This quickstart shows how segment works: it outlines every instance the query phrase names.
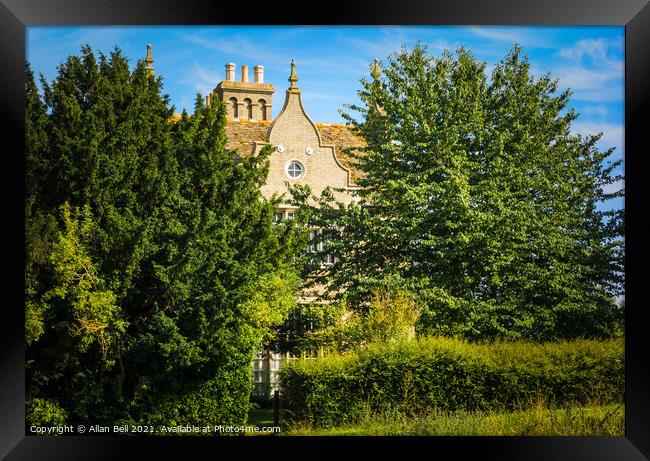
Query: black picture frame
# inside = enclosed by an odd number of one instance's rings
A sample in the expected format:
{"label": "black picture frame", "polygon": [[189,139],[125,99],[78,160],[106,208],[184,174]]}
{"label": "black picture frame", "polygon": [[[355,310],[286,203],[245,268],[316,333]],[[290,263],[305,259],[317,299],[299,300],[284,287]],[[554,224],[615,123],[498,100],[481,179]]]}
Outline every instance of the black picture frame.
{"label": "black picture frame", "polygon": [[[480,3],[469,0],[448,0],[426,3],[421,0],[395,2],[374,0],[269,3],[250,7],[235,2],[148,0],[119,0],[86,2],[79,0],[0,0],[0,63],[0,104],[6,134],[1,142],[4,164],[2,181],[3,213],[0,222],[5,268],[2,294],[0,386],[0,456],[9,460],[26,459],[101,459],[148,458],[164,453],[167,460],[174,451],[185,457],[195,457],[200,449],[208,449],[209,456],[222,456],[225,448],[239,450],[236,459],[252,457],[252,449],[262,456],[330,457],[357,447],[366,450],[365,456],[394,449],[408,456],[447,457],[443,452],[452,452],[454,458],[557,460],[641,460],[650,458],[650,343],[644,316],[644,265],[650,258],[647,241],[650,229],[647,213],[650,208],[643,176],[647,174],[644,148],[650,107],[650,6],[647,0],[565,0],[537,1],[495,0]],[[24,421],[24,206],[20,192],[24,190],[24,71],[26,26],[41,25],[154,25],[190,24],[289,24],[549,25],[625,25],[626,317],[626,425],[624,437],[442,437],[413,439],[400,437],[356,438],[217,437],[142,437],[94,436],[48,437],[26,436]]]}

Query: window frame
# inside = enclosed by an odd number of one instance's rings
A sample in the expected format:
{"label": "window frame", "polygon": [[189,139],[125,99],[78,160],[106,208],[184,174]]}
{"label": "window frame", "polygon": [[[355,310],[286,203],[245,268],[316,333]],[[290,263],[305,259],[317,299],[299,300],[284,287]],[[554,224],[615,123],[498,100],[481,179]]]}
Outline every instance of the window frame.
{"label": "window frame", "polygon": [[[300,179],[304,177],[306,174],[306,168],[304,164],[300,161],[296,159],[291,159],[293,160],[288,161],[286,165],[285,166],[285,173],[289,179],[294,180]],[[292,174],[290,174],[290,168],[295,165],[299,167],[300,169],[300,174],[297,176],[292,176]]]}

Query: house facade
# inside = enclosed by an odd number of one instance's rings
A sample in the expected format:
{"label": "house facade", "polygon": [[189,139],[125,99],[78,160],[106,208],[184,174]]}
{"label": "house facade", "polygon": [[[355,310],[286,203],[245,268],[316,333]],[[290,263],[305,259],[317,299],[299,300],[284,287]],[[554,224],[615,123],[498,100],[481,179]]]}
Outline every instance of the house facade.
{"label": "house facade", "polygon": [[[254,68],[254,80],[249,82],[248,65],[241,66],[240,79],[235,79],[235,63],[226,64],[226,80],[218,83],[213,92],[206,96],[206,103],[210,104],[218,98],[227,107],[227,121],[226,132],[228,140],[227,148],[236,150],[240,157],[258,155],[265,146],[271,145],[273,150],[269,158],[270,164],[267,180],[261,189],[263,196],[269,198],[275,195],[284,197],[282,204],[276,209],[275,222],[293,218],[296,208],[290,204],[289,185],[308,185],[317,197],[329,186],[338,202],[349,203],[355,199],[353,192],[359,187],[355,185],[356,174],[347,151],[365,145],[362,138],[357,135],[346,124],[316,123],[308,115],[302,101],[302,95],[298,83],[296,64],[292,61],[283,105],[277,116],[273,117],[273,97],[275,90],[273,85],[264,82],[264,67],[258,64]],[[316,302],[324,287],[316,286],[309,290],[304,290],[298,300],[302,303]],[[310,244],[309,251],[322,250],[323,242]],[[331,255],[327,255],[323,264],[330,264],[335,261]],[[314,241],[319,230],[314,228],[310,233]]]}
{"label": "house facade", "polygon": [[[350,126],[338,123],[314,122],[308,115],[303,103],[295,63],[292,59],[284,102],[278,115],[273,118],[273,98],[275,91],[273,84],[264,81],[264,65],[253,66],[254,76],[250,81],[248,65],[241,65],[240,78],[236,79],[236,65],[232,63],[225,64],[225,79],[217,84],[213,91],[206,95],[206,106],[218,100],[226,106],[226,129],[227,141],[226,148],[235,151],[240,158],[257,155],[267,146],[272,146],[273,151],[269,158],[270,166],[266,182],[261,188],[262,195],[267,198],[278,196],[283,198],[274,218],[276,222],[293,218],[296,208],[290,202],[289,185],[307,185],[317,197],[329,186],[337,202],[348,203],[354,201],[354,191],[358,189],[354,182],[358,174],[352,167],[349,152],[366,145],[363,139],[352,131]],[[145,64],[148,74],[154,75],[152,45],[147,45]],[[310,293],[304,292],[299,302],[313,302],[322,291],[321,286]],[[322,250],[322,244],[320,248],[310,245],[309,251]],[[329,255],[324,264],[334,263]],[[318,229],[314,229],[311,233],[314,240]],[[179,119],[181,115],[175,114],[171,119]]]}
{"label": "house facade", "polygon": [[[277,116],[272,118],[274,86],[264,82],[264,67],[260,65],[255,66],[254,82],[249,82],[248,65],[241,66],[241,78],[235,81],[235,63],[226,64],[226,80],[219,82],[213,92],[206,97],[207,104],[219,98],[227,107],[227,126],[228,148],[237,150],[240,156],[258,155],[265,146],[272,145],[274,149],[270,157],[270,169],[266,184],[260,190],[265,197],[287,194],[287,184],[308,185],[317,196],[327,187],[341,190],[335,193],[337,200],[347,203],[353,200],[352,191],[356,189],[349,159],[343,152],[347,148],[364,145],[362,139],[351,132],[348,126],[340,124],[316,123],[310,119],[303,104],[301,91],[297,83],[298,79],[295,62],[292,61],[289,82],[282,107]],[[285,218],[290,217],[291,207],[287,204],[278,210]]]}
{"label": "house facade", "polygon": [[[273,150],[269,158],[270,166],[266,182],[261,188],[262,195],[268,199],[275,195],[285,197],[275,214],[275,222],[294,217],[295,209],[290,203],[289,185],[308,185],[317,197],[329,186],[338,202],[349,203],[355,200],[353,192],[359,187],[354,184],[358,174],[352,167],[348,151],[365,146],[364,140],[352,131],[348,125],[313,121],[309,116],[303,104],[295,62],[292,61],[286,90],[282,107],[277,115],[273,116],[273,97],[276,91],[273,85],[264,81],[264,68],[261,64],[253,67],[253,81],[249,80],[249,69],[247,65],[241,65],[239,78],[236,77],[236,65],[230,62],[225,65],[225,80],[219,82],[211,93],[206,96],[206,104],[211,104],[217,100],[222,101],[227,109],[227,148],[236,151],[240,158],[257,155],[269,144]],[[253,384],[253,396],[267,398],[273,390],[277,390],[277,373],[280,361],[279,353],[263,349],[252,362]],[[303,291],[298,298],[299,304],[318,302],[318,297],[323,291],[323,286],[318,286]],[[145,62],[149,72],[153,74],[153,59],[149,45]],[[289,319],[296,324],[303,324],[302,312],[297,312],[299,318]],[[329,255],[323,264],[330,264],[335,261]],[[313,243],[309,247],[310,251],[321,250]],[[318,229],[313,229],[311,233],[314,240]]]}

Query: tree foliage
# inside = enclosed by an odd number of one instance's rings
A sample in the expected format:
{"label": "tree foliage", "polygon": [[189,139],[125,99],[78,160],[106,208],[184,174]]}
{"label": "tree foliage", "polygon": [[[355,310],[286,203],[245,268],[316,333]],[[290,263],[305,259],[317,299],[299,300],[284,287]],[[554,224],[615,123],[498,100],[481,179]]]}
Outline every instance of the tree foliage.
{"label": "tree foliage", "polygon": [[41,78],[42,98],[28,66],[26,72],[26,293],[27,391],[29,408],[54,409],[52,421],[108,423],[120,421],[168,424],[241,424],[245,421],[250,387],[250,362],[260,342],[270,327],[286,318],[296,279],[291,264],[297,231],[289,225],[273,226],[272,219],[275,203],[263,199],[259,189],[268,174],[268,150],[257,157],[238,161],[236,153],[225,148],[225,107],[217,102],[206,108],[198,94],[194,113],[172,123],[168,96],[162,94],[162,78],[148,75],[142,60],[132,68],[117,47],[109,56],[95,53],[86,45],[79,56],[71,56],[59,66],[56,78],[50,83]]}
{"label": "tree foliage", "polygon": [[[330,296],[346,298],[362,310],[367,305],[370,293],[388,277],[401,280],[404,287],[426,299],[419,326],[423,331],[478,339],[498,337],[545,339],[556,337],[607,336],[619,331],[623,315],[611,299],[623,290],[623,211],[603,211],[598,205],[611,198],[622,196],[623,190],[609,192],[622,177],[615,172],[621,161],[607,161],[614,149],[600,151],[595,146],[601,135],[583,137],[571,133],[571,125],[578,116],[569,106],[570,91],[558,92],[558,82],[547,74],[535,78],[519,46],[512,49],[488,76],[485,65],[461,47],[455,55],[445,51],[440,57],[431,56],[420,43],[411,50],[405,48],[388,58],[379,77],[361,81],[360,104],[349,107],[360,116],[344,115],[369,143],[354,158],[361,175],[356,203],[347,206],[335,201],[332,194],[324,193],[307,212],[312,223],[330,232],[329,251],[338,261],[328,270],[305,265],[315,283],[328,283]],[[308,208],[310,191],[294,187],[295,201]]]}

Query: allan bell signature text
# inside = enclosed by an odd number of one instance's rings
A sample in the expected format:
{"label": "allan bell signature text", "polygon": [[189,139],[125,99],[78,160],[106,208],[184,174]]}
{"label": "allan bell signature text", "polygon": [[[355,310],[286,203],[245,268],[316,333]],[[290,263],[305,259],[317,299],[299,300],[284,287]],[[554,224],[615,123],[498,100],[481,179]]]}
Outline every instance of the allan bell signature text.
{"label": "allan bell signature text", "polygon": [[92,425],[79,425],[75,426],[71,425],[55,426],[36,426],[32,425],[29,432],[33,434],[44,435],[79,434],[116,433],[170,433],[174,434],[183,433],[260,433],[269,432],[271,433],[280,432],[280,428],[275,426],[268,427],[248,426],[225,426],[221,425],[209,426],[182,425],[174,426],[160,426],[156,429],[154,426],[130,425],[116,425],[112,426]]}

